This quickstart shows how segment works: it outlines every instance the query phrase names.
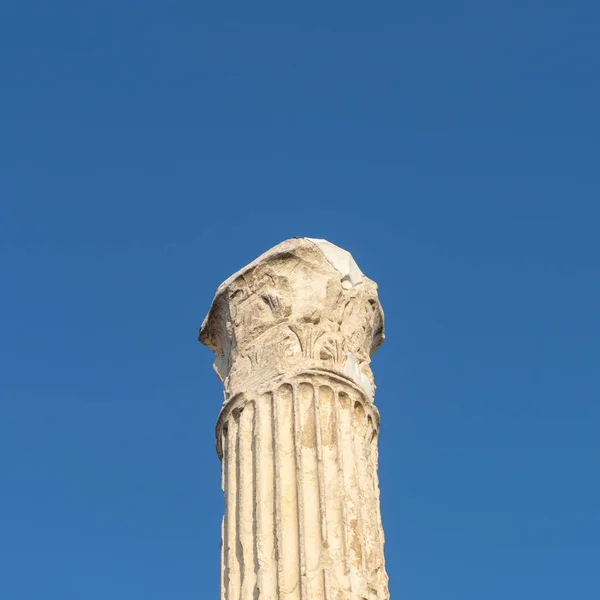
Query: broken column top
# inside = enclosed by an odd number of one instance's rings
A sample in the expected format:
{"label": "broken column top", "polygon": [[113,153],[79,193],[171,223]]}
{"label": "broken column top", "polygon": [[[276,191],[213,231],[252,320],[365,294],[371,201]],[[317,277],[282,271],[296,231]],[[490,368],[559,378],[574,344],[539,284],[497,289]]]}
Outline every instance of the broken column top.
{"label": "broken column top", "polygon": [[216,358],[214,365],[218,376],[225,384],[225,399],[243,389],[258,388],[262,384],[296,372],[329,371],[351,380],[372,399],[374,391],[373,377],[369,366],[370,358],[383,342],[383,312],[377,296],[377,285],[362,273],[350,253],[325,240],[306,238],[294,238],[280,243],[234,274],[219,286],[209,312],[200,328],[199,341],[214,351]]}

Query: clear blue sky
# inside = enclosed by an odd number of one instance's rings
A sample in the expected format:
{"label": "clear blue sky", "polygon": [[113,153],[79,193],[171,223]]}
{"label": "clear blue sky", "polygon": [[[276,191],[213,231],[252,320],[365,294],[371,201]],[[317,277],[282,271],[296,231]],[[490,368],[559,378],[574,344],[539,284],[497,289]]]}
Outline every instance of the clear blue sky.
{"label": "clear blue sky", "polygon": [[3,0],[0,13],[0,595],[5,600],[191,600],[217,598],[222,497],[213,430],[222,397],[209,351],[196,342],[197,331],[219,282],[277,242],[293,236],[323,237],[351,251],[364,272],[378,282],[387,320],[387,340],[373,361],[382,421],[380,474],[387,560],[393,598],[415,600],[600,599],[600,75],[600,4],[593,0],[342,3],[265,3]]}

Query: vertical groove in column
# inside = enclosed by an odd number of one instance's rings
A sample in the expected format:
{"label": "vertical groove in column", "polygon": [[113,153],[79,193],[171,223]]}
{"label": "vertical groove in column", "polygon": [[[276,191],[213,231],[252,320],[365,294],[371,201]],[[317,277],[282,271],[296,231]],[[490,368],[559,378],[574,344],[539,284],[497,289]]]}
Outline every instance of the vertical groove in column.
{"label": "vertical groove in column", "polygon": [[277,407],[276,413],[278,433],[277,454],[279,489],[278,499],[279,505],[278,515],[280,523],[280,533],[278,544],[281,551],[279,559],[279,584],[280,600],[300,600],[300,570],[297,491],[296,462],[294,439],[293,393],[290,385],[284,384],[278,388],[273,405]]}
{"label": "vertical groove in column", "polygon": [[314,405],[314,397],[315,391],[313,385],[309,383],[300,383],[297,392],[297,406],[299,410],[299,430],[297,454],[299,459],[301,478],[299,482],[299,488],[302,492],[302,506],[303,510],[301,525],[304,549],[304,560],[305,600],[323,600],[324,596],[321,559],[322,540],[321,531],[322,518],[320,508],[319,477],[318,473],[317,456],[316,427]]}
{"label": "vertical groove in column", "polygon": [[296,474],[297,517],[298,521],[298,542],[299,564],[299,593],[301,600],[308,598],[307,579],[306,556],[304,518],[304,478],[302,456],[300,413],[302,409],[299,404],[299,394],[298,385],[292,386],[292,406],[293,438]]}
{"label": "vertical groove in column", "polygon": [[221,526],[221,535],[220,558],[220,600],[225,600],[226,593],[225,588],[225,552],[224,548],[225,540],[225,518],[223,515]]}
{"label": "vertical groove in column", "polygon": [[253,465],[253,444],[254,402],[250,401],[243,408],[239,419],[238,442],[239,449],[238,460],[238,538],[239,542],[238,551],[240,556],[241,572],[241,600],[252,600],[256,581],[253,534],[254,524],[254,488]]}
{"label": "vertical groove in column", "polygon": [[282,545],[282,537],[283,533],[281,513],[281,492],[280,477],[281,469],[279,457],[280,438],[279,429],[279,420],[278,399],[276,391],[272,395],[272,419],[273,439],[274,483],[274,503],[275,555],[277,578],[277,599],[281,598],[282,579],[281,575]]}
{"label": "vertical groove in column", "polygon": [[225,496],[226,543],[225,552],[225,575],[226,587],[225,600],[238,600],[240,591],[240,567],[237,554],[237,461],[238,415],[234,413],[229,418],[227,425],[227,444],[225,456],[226,465],[225,482],[226,491]]}
{"label": "vertical groove in column", "polygon": [[[333,503],[339,505],[339,526],[335,536],[329,538],[330,542],[339,543],[340,549],[337,560],[333,556],[337,575],[337,582],[344,589],[349,589],[350,561],[348,523],[347,507],[345,499],[344,464],[341,431],[339,397],[337,391],[332,391],[331,403],[332,409],[332,442],[335,446],[335,468],[337,488],[337,494]],[[344,570],[340,573],[342,565]]]}
{"label": "vertical groove in column", "polygon": [[[226,596],[225,565],[226,528],[226,519],[225,512],[222,519],[221,528],[220,564],[220,600],[225,600]],[[225,473],[226,475],[226,462],[227,440],[226,436],[227,428],[223,427],[221,431],[220,438],[221,447],[224,453],[221,463],[221,489],[226,497]]]}
{"label": "vertical groove in column", "polygon": [[362,449],[363,455],[362,462],[363,476],[362,491],[364,500],[363,505],[364,508],[363,517],[366,527],[370,534],[368,538],[365,542],[365,558],[367,583],[369,587],[369,599],[377,600],[378,597],[376,592],[378,587],[377,570],[379,562],[379,539],[378,524],[376,518],[375,496],[374,489],[371,459],[371,451],[370,444],[373,434],[372,421],[368,416],[362,434]]}
{"label": "vertical groove in column", "polygon": [[345,519],[347,536],[346,547],[349,554],[349,565],[351,590],[354,594],[366,596],[366,585],[362,575],[363,569],[362,532],[360,513],[360,500],[358,490],[357,468],[354,450],[352,413],[354,404],[346,392],[338,392],[338,402],[340,418],[340,439],[344,488],[344,496],[346,515]]}
{"label": "vertical groove in column", "polygon": [[329,565],[327,559],[328,549],[328,536],[326,504],[326,493],[323,454],[323,446],[321,430],[321,415],[318,387],[312,386],[313,417],[314,421],[316,453],[319,503],[319,521],[321,537],[321,546],[320,550],[323,555],[320,561],[322,568],[323,596],[323,600],[329,600]]}
{"label": "vertical groove in column", "polygon": [[363,555],[363,576],[367,589],[369,598],[376,598],[373,594],[372,579],[371,575],[378,538],[377,524],[375,520],[374,494],[372,485],[370,481],[368,464],[370,460],[367,436],[368,425],[364,407],[361,401],[355,401],[353,413],[354,429],[354,444],[358,481],[358,489],[360,501],[360,515],[362,535]]}
{"label": "vertical groove in column", "polygon": [[373,468],[374,491],[376,500],[376,511],[378,526],[377,530],[379,535],[378,544],[380,555],[380,561],[377,573],[377,579],[379,584],[379,588],[383,591],[383,599],[389,598],[389,594],[387,591],[387,574],[385,570],[383,549],[385,540],[382,524],[380,504],[380,493],[378,475],[378,432],[376,431],[373,436],[370,443],[371,449],[371,461]]}
{"label": "vertical groove in column", "polygon": [[271,393],[261,395],[255,406],[255,452],[254,456],[256,529],[255,530],[255,553],[257,564],[257,588],[255,594],[256,598],[277,599],[277,564],[275,554],[275,491],[273,449],[274,437],[272,410],[273,397]]}
{"label": "vertical groove in column", "polygon": [[368,416],[364,439],[365,460],[367,480],[366,484],[367,490],[370,500],[370,507],[369,512],[371,519],[368,525],[372,528],[373,534],[373,545],[371,554],[367,554],[367,562],[368,580],[370,585],[378,589],[380,582],[380,573],[384,563],[382,543],[379,529],[378,502],[376,488],[372,445],[377,433],[372,417]]}
{"label": "vertical groove in column", "polygon": [[237,433],[235,445],[236,451],[235,473],[236,485],[236,495],[234,516],[236,527],[235,554],[237,559],[237,563],[239,567],[239,594],[236,598],[241,598],[241,593],[243,574],[243,558],[240,533],[240,484],[241,480],[240,449],[240,420],[241,410],[237,408],[233,413],[237,423]]}
{"label": "vertical groove in column", "polygon": [[277,409],[277,391],[272,394],[271,410],[273,420],[272,424],[273,428],[273,474],[275,478],[273,488],[275,494],[273,506],[273,514],[275,522],[275,561],[277,568],[277,599],[281,594],[281,578],[280,567],[282,551],[281,544],[282,529],[281,522],[281,490],[280,479],[281,467],[279,463],[279,412]]}

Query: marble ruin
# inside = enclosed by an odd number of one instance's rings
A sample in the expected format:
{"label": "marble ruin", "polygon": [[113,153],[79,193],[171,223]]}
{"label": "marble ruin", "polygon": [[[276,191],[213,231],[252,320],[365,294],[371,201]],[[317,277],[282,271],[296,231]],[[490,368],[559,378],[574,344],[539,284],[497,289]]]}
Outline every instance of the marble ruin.
{"label": "marble ruin", "polygon": [[324,240],[296,238],[280,243],[225,281],[218,289],[209,312],[200,329],[199,341],[215,352],[215,371],[224,385],[224,401],[216,427],[218,455],[222,463],[222,486],[225,497],[221,559],[221,600],[384,600],[389,598],[384,559],[377,470],[379,415],[373,402],[375,386],[369,360],[383,341],[383,312],[378,299],[376,284],[362,273],[349,253]]}

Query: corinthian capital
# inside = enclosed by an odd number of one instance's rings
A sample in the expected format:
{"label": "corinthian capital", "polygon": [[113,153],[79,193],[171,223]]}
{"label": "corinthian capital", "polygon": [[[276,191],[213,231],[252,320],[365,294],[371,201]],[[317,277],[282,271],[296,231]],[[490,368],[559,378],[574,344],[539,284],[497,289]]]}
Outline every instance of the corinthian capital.
{"label": "corinthian capital", "polygon": [[214,365],[217,375],[224,383],[226,401],[237,393],[273,384],[285,376],[305,372],[331,372],[356,384],[371,401],[375,388],[369,359],[383,341],[383,312],[377,296],[377,285],[362,273],[348,252],[324,240],[305,238],[294,238],[279,244],[233,275],[219,287],[209,312],[200,329],[199,341],[213,350],[216,356]]}

